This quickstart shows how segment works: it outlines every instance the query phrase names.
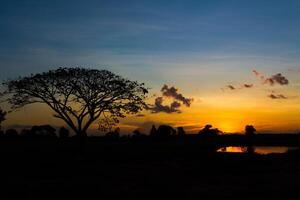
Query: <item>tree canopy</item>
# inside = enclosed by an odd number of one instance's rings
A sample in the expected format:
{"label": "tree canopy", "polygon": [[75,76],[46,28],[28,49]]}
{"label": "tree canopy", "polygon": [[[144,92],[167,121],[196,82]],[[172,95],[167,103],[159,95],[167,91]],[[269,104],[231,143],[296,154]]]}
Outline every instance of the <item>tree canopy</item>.
{"label": "tree canopy", "polygon": [[90,125],[98,119],[101,121],[101,128],[104,125],[110,125],[118,122],[118,118],[122,118],[129,114],[133,114],[142,110],[146,105],[144,101],[148,92],[143,83],[139,83],[135,81],[131,81],[106,70],[102,70],[82,68],[60,68],[42,73],[34,74],[24,77],[20,77],[14,80],[10,80],[3,83],[6,88],[7,100],[11,105],[12,109],[15,110],[27,105],[35,103],[40,103],[48,105],[54,112],[54,117],[64,120],[77,135],[85,134]]}

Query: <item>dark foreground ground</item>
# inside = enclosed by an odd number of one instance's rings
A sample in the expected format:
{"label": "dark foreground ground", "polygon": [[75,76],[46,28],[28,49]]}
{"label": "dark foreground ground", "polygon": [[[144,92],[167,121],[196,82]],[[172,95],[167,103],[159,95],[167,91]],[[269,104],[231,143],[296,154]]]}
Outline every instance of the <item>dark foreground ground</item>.
{"label": "dark foreground ground", "polygon": [[50,199],[162,199],[216,199],[300,199],[300,156],[297,152],[286,154],[256,155],[229,153],[216,153],[195,145],[159,143],[128,143],[88,141],[86,151],[82,154],[76,149],[77,145],[71,141],[54,140],[10,140],[0,141],[1,159],[0,171],[1,175],[0,199],[35,199],[39,200]]}

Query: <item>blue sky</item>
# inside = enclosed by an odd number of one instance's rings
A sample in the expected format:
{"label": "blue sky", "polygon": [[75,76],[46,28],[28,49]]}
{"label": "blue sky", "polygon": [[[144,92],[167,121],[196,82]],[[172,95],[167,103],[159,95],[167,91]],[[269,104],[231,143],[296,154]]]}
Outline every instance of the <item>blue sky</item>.
{"label": "blue sky", "polygon": [[[294,65],[294,62],[298,62],[299,46],[299,2],[290,0],[288,4],[284,1],[140,1],[89,1],[85,3],[81,1],[2,1],[0,11],[0,68],[6,69],[0,78],[4,78],[45,70],[63,65],[71,66],[80,65],[95,67],[107,67],[127,76],[131,74],[126,72],[134,70],[141,73],[147,71],[153,76],[160,75],[159,68],[172,71],[177,68],[174,64],[180,64],[179,68],[186,65],[196,65],[201,61],[205,65],[215,64],[212,70],[220,70],[225,62],[229,66],[235,66],[230,62],[239,62],[234,69],[239,71],[250,65],[273,60],[267,64],[274,66],[274,62]],[[257,62],[250,63],[246,61],[249,57]],[[157,79],[165,79],[164,76]],[[286,58],[291,60],[285,62]],[[142,78],[146,76],[141,74]]]}
{"label": "blue sky", "polygon": [[227,84],[233,84],[256,79],[250,74],[253,68],[270,75],[277,73],[282,73],[289,76],[294,94],[298,91],[300,61],[299,57],[300,51],[300,2],[291,0],[287,1],[281,0],[266,1],[262,0],[211,0],[203,1],[199,0],[149,1],[138,0],[134,1],[94,1],[24,0],[2,0],[0,8],[0,66],[1,72],[0,79],[14,78],[19,75],[25,75],[63,66],[85,66],[93,68],[105,68],[132,79],[143,81],[157,93],[163,84],[173,85],[180,88],[186,95],[211,96]]}
{"label": "blue sky", "polygon": [[[299,38],[300,30],[300,1],[294,1],[245,1],[95,1],[84,2],[80,1],[1,1],[0,16],[0,52],[1,60],[0,67],[18,71],[22,73],[45,69],[55,65],[65,64],[70,65],[82,64],[93,65],[110,65],[118,61],[126,65],[130,56],[137,58],[141,61],[135,63],[139,68],[150,67],[146,58],[143,63],[143,57],[152,57],[168,60],[189,60],[190,56],[215,57],[254,57],[281,58],[297,60],[300,49],[300,42]],[[96,60],[97,54],[99,58],[107,56],[112,60],[105,59],[102,64],[100,59]],[[89,63],[83,63],[76,60],[80,57],[87,59]],[[13,75],[12,71],[6,75]],[[52,60],[56,58],[57,62]]]}

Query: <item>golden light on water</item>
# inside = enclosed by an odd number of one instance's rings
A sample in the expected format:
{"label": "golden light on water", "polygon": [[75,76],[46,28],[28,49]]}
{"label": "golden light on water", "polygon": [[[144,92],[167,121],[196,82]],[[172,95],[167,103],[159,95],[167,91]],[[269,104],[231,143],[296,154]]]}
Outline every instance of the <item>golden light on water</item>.
{"label": "golden light on water", "polygon": [[224,152],[239,153],[243,153],[244,151],[242,147],[228,146],[229,147],[225,147],[218,150],[218,152]]}
{"label": "golden light on water", "polygon": [[[278,153],[285,153],[290,150],[295,150],[298,148],[294,147],[285,147],[279,146],[275,147],[259,146],[255,146],[257,147],[253,147],[254,152],[260,154],[267,155],[265,154]],[[247,153],[247,147],[233,146],[227,146],[229,147],[224,147],[220,148],[217,152],[221,152],[236,153]]]}

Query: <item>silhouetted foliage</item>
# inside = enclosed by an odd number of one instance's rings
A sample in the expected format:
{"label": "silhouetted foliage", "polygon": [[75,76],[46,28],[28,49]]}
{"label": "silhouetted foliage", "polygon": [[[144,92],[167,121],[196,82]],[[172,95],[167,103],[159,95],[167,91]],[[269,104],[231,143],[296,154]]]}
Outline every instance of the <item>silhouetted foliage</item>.
{"label": "silhouetted foliage", "polygon": [[158,137],[168,137],[176,134],[176,130],[170,126],[168,125],[162,125],[158,127],[156,135]]}
{"label": "silhouetted foliage", "polygon": [[209,125],[205,125],[205,126],[201,131],[200,129],[199,134],[201,134],[203,136],[216,136],[220,134],[221,133],[223,132],[219,130],[220,129],[214,128],[213,130],[212,125],[208,124]]}
{"label": "silhouetted foliage", "polygon": [[35,137],[36,136],[31,130],[27,129],[22,129],[20,133],[20,136],[27,137]]}
{"label": "silhouetted foliage", "polygon": [[2,125],[1,127],[2,122],[6,120],[6,117],[5,119],[7,112],[3,111],[0,107],[0,131],[2,127]]}
{"label": "silhouetted foliage", "polygon": [[106,137],[114,139],[116,139],[120,138],[120,128],[118,127],[113,131],[109,131],[106,135]]}
{"label": "silhouetted foliage", "polygon": [[55,112],[54,117],[64,120],[68,125],[77,135],[86,136],[86,131],[95,120],[100,119],[102,128],[109,128],[113,124],[117,123],[119,118],[123,118],[127,114],[133,114],[138,112],[143,109],[146,105],[144,101],[148,92],[144,85],[121,77],[105,70],[101,70],[81,68],[60,68],[55,70],[16,79],[5,82],[4,85],[8,88],[4,93],[8,96],[7,100],[12,105],[12,109],[17,109],[29,104],[38,103],[42,103],[47,105]]}
{"label": "silhouetted foliage", "polygon": [[56,129],[49,125],[41,125],[39,126],[33,126],[31,129],[32,134],[40,137],[56,137],[56,133],[55,135]]}
{"label": "silhouetted foliage", "polygon": [[133,135],[134,137],[138,137],[142,135],[142,133],[137,129],[133,131]]}
{"label": "silhouetted foliage", "polygon": [[65,138],[69,137],[69,130],[64,127],[61,127],[59,130],[59,137],[61,138]]}
{"label": "silhouetted foliage", "polygon": [[182,127],[178,127],[177,130],[177,134],[180,136],[184,136],[186,134],[184,128]]}
{"label": "silhouetted foliage", "polygon": [[251,154],[255,153],[255,148],[254,148],[252,139],[254,135],[256,130],[253,125],[246,125],[245,128],[245,135],[246,135],[248,139],[247,144],[248,142],[247,147],[247,153]]}
{"label": "silhouetted foliage", "polygon": [[156,135],[157,131],[156,127],[154,126],[156,125],[152,125],[152,127],[150,131],[150,136],[153,137]]}
{"label": "silhouetted foliage", "polygon": [[137,129],[133,131],[132,139],[141,139],[146,138],[148,137],[144,134],[140,132],[141,131]]}
{"label": "silhouetted foliage", "polygon": [[5,136],[11,138],[13,138],[18,137],[18,133],[16,129],[7,129],[5,133]]}
{"label": "silhouetted foliage", "polygon": [[255,134],[256,130],[253,125],[246,125],[245,128],[245,134],[248,136],[253,136]]}

